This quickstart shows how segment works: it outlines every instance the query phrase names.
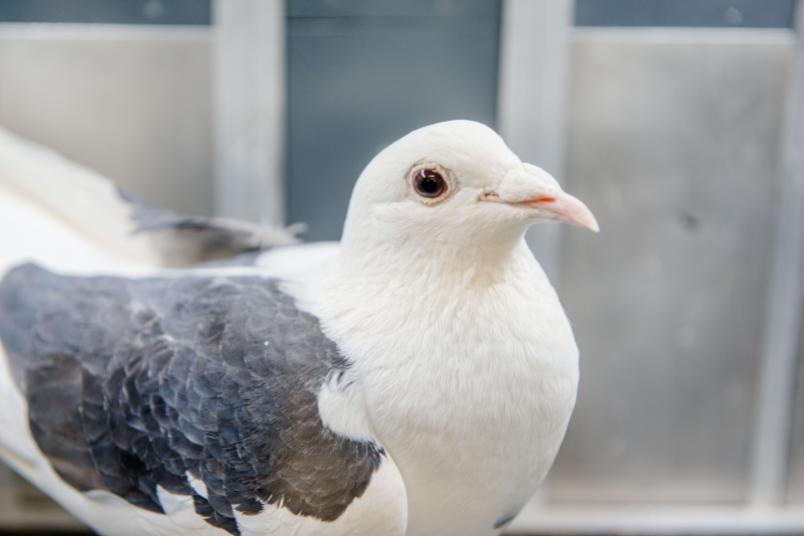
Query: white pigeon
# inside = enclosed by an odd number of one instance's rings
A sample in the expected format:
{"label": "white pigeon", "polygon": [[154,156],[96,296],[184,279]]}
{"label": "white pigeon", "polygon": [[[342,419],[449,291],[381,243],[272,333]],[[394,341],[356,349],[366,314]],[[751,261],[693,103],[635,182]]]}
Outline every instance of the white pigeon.
{"label": "white pigeon", "polygon": [[[582,202],[564,192],[546,171],[521,161],[491,129],[471,121],[451,121],[420,128],[384,149],[369,163],[355,184],[341,243],[299,245],[283,230],[261,230],[239,222],[185,218],[139,205],[97,175],[0,130],[0,442],[3,460],[101,534],[340,535],[498,535],[537,489],[557,454],[576,398],[579,352],[559,299],[522,237],[529,225],[552,220],[597,230],[595,219]],[[282,246],[227,262],[192,264],[197,261],[272,246]]]}

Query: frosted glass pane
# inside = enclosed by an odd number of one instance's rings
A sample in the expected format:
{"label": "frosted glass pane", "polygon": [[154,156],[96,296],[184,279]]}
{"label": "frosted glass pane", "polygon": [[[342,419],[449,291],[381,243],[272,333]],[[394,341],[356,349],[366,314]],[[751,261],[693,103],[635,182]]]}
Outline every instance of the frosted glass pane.
{"label": "frosted glass pane", "polygon": [[792,50],[790,36],[784,32],[737,41],[726,32],[675,31],[664,40],[647,31],[631,34],[581,33],[573,47],[567,189],[587,202],[600,221],[600,236],[567,229],[563,251],[562,296],[575,328],[582,356],[580,393],[576,412],[554,471],[549,496],[556,501],[607,501],[736,503],[746,498],[749,469],[755,390],[765,299],[780,181],[778,161],[783,103]]}

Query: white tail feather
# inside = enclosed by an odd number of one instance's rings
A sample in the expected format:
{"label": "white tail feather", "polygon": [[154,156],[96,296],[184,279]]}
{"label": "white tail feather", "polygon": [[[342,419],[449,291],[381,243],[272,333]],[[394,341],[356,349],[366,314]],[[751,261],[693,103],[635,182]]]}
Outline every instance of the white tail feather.
{"label": "white tail feather", "polygon": [[69,161],[53,151],[20,138],[0,128],[0,270],[23,258],[35,260],[56,269],[85,270],[108,269],[110,264],[127,267],[184,266],[250,251],[294,244],[298,242],[292,229],[259,226],[251,223],[217,218],[189,217],[145,206],[129,199],[109,180],[93,171]]}
{"label": "white tail feather", "polygon": [[[22,139],[0,128],[0,209],[2,216],[0,232],[4,249],[14,244],[29,256],[39,248],[63,248],[59,242],[64,241],[81,253],[90,248],[97,255],[145,263],[152,262],[153,256],[146,241],[132,235],[131,207],[122,199],[111,181],[88,169],[69,161],[53,151]],[[5,251],[5,257],[14,256],[14,252]],[[17,218],[10,219],[8,212],[13,212]]]}

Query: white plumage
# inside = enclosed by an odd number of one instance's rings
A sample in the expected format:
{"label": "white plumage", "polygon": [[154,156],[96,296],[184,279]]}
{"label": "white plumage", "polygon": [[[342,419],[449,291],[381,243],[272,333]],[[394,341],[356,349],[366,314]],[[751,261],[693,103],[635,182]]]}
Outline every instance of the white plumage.
{"label": "white plumage", "polygon": [[[537,489],[557,453],[574,404],[578,378],[578,353],[571,330],[556,294],[522,238],[528,225],[544,221],[563,221],[598,230],[593,217],[582,203],[565,193],[545,170],[521,162],[490,128],[468,121],[454,121],[421,128],[386,148],[367,166],[355,186],[341,242],[278,247],[261,254],[253,266],[167,270],[150,233],[133,233],[132,208],[106,180],[0,131],[0,275],[25,261],[34,261],[53,271],[74,274],[112,274],[136,279],[250,275],[278,279],[280,291],[292,297],[297,307],[320,323],[321,333],[337,346],[349,367],[316,383],[317,413],[327,430],[357,445],[376,445],[385,452],[366,486],[335,519],[292,510],[289,497],[275,503],[260,494],[261,512],[247,515],[234,508],[229,529],[244,534],[320,534],[497,535]],[[91,526],[107,534],[227,534],[194,510],[191,496],[157,487],[160,513],[146,510],[107,490],[78,491],[54,471],[45,447],[31,435],[26,406],[30,398],[4,367],[0,377],[0,451],[7,462]],[[200,472],[187,469],[188,492],[213,501]],[[288,244],[293,238],[276,231],[276,244]]]}

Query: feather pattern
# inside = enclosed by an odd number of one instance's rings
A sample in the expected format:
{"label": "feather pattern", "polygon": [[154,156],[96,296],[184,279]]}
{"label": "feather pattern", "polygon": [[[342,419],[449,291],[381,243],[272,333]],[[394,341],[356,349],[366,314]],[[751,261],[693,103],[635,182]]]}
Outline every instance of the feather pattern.
{"label": "feather pattern", "polygon": [[[336,345],[322,334],[316,318],[297,309],[292,298],[279,290],[276,281],[257,277],[190,277],[130,280],[110,277],[72,277],[53,274],[32,264],[13,269],[0,284],[0,332],[15,380],[27,397],[30,427],[35,440],[59,475],[78,490],[107,490],[144,509],[163,513],[158,488],[193,498],[195,510],[211,524],[238,535],[234,512],[257,515],[265,505],[280,505],[294,514],[333,522],[366,490],[385,453],[375,442],[346,439],[323,426],[317,407],[317,394],[326,380],[343,375],[350,364],[339,355]],[[203,483],[204,496],[194,489],[187,475]]]}

